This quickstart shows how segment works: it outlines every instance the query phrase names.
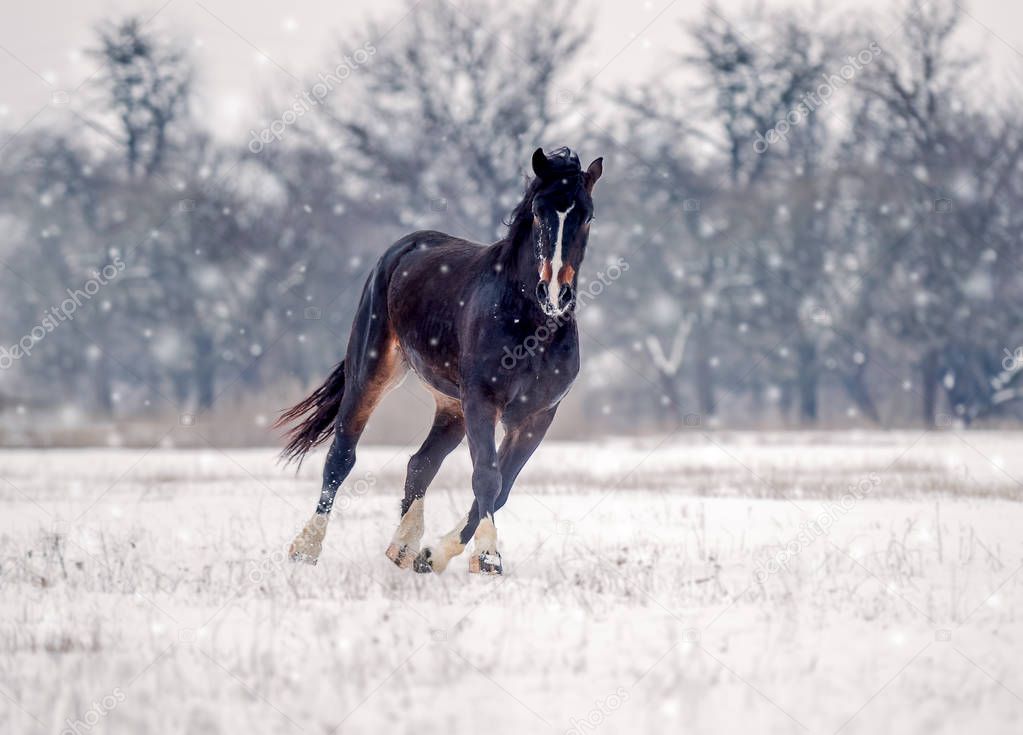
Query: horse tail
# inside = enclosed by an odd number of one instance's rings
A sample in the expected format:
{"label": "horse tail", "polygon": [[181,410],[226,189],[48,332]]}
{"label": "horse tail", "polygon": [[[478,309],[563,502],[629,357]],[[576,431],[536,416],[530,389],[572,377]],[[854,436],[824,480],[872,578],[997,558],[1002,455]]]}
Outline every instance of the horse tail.
{"label": "horse tail", "polygon": [[291,408],[281,413],[273,426],[281,430],[296,421],[301,421],[287,431],[288,443],[281,453],[281,458],[286,464],[297,460],[300,466],[305,455],[313,448],[323,443],[332,436],[335,420],[338,414],[345,388],[345,362],[343,359],[334,369],[324,383],[304,399]]}
{"label": "horse tail", "polygon": [[347,363],[352,381],[350,399],[357,399],[366,388],[367,377],[375,367],[377,350],[382,355],[389,334],[385,319],[377,320],[377,314],[387,315],[387,286],[401,258],[416,247],[425,237],[436,233],[412,233],[390,247],[380,259],[365,283],[355,315],[346,356],[334,369],[326,381],[301,402],[281,413],[273,427],[285,430],[289,424],[299,422],[286,431],[288,442],[280,455],[285,464],[295,461],[301,463],[308,451],[332,438],[346,388],[345,369]]}

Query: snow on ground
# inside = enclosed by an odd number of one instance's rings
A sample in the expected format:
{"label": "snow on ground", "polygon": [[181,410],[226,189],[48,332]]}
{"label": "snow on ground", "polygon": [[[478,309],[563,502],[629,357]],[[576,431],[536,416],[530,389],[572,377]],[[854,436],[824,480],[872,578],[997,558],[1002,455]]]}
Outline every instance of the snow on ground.
{"label": "snow on ground", "polygon": [[[313,509],[322,454],[311,458],[297,476],[276,466],[272,450],[100,450],[4,451],[0,463],[0,731],[15,733],[591,733],[650,732],[867,733],[1023,732],[1023,594],[1019,433],[705,434],[697,431],[680,437],[585,444],[545,443],[497,518],[506,577],[471,578],[463,555],[442,575],[421,576],[395,569],[382,555],[395,524],[408,447],[366,447],[343,490],[319,566],[293,566],[283,558],[285,546]],[[464,445],[449,459],[427,498],[428,539],[448,529],[469,506],[469,463]]]}

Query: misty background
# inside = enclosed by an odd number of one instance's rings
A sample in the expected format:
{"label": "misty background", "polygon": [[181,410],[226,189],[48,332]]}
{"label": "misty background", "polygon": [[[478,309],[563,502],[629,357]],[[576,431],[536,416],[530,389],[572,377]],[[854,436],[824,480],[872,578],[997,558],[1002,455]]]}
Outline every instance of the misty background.
{"label": "misty background", "polygon": [[[580,290],[590,296],[579,312],[584,368],[553,429],[561,437],[662,432],[682,428],[1014,427],[1023,416],[1023,295],[1020,195],[1023,181],[1017,10],[937,0],[890,4],[686,3],[454,2],[311,4],[280,18],[232,4],[173,1],[140,9],[77,4],[47,43],[26,43],[46,8],[18,9],[22,39],[2,39],[0,125],[0,436],[3,444],[271,444],[273,416],[321,381],[341,356],[365,275],[386,246],[410,230],[435,228],[488,243],[504,235],[503,221],[521,196],[532,149],[570,145],[584,161],[606,158]],[[410,380],[388,399],[370,426],[370,440],[404,443],[427,428],[433,401]]]}

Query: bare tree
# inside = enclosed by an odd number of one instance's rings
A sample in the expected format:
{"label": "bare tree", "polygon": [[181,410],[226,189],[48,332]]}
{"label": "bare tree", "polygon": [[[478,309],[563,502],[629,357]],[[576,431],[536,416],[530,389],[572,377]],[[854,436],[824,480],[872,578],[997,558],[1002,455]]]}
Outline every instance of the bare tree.
{"label": "bare tree", "polygon": [[917,347],[922,420],[929,426],[934,420],[940,391],[944,388],[952,410],[966,420],[977,413],[992,391],[990,382],[1001,354],[997,345],[1011,338],[1016,311],[989,303],[994,294],[993,263],[1012,262],[1013,249],[1001,257],[985,242],[997,236],[1011,209],[1005,195],[1018,175],[1021,154],[1016,128],[985,111],[970,110],[965,78],[974,61],[960,53],[952,39],[963,18],[961,6],[951,0],[927,3],[913,0],[906,5],[903,31],[878,64],[878,73],[866,77],[863,85],[871,97],[871,126],[881,156],[899,185],[886,206],[901,211],[900,227],[885,232],[883,219],[875,224],[887,241],[871,271],[872,280],[885,279],[886,292],[873,307],[885,310],[884,321],[894,336]]}
{"label": "bare tree", "polygon": [[[666,360],[657,336],[646,340],[666,385],[676,381],[682,357],[679,346],[686,344],[695,352],[693,376],[700,414],[712,416],[717,408],[713,359],[719,339],[731,339],[736,320],[731,298],[755,290],[758,298],[765,296],[763,278],[772,274],[751,263],[741,267],[742,260],[793,256],[789,264],[799,269],[821,238],[808,237],[816,220],[801,216],[787,219],[803,229],[790,234],[784,251],[754,252],[767,244],[752,236],[758,225],[778,233],[777,223],[761,217],[764,207],[773,212],[780,206],[766,197],[760,187],[776,158],[796,163],[789,146],[761,147],[757,143],[797,106],[832,54],[827,34],[813,30],[791,13],[754,9],[753,16],[759,36],[754,39],[738,31],[735,24],[713,5],[689,31],[697,50],[680,58],[685,80],[695,76],[695,89],[685,94],[687,82],[665,76],[663,82],[622,96],[620,101],[631,114],[633,135],[629,148],[643,151],[652,175],[642,190],[663,187],[668,193],[666,200],[656,199],[655,206],[673,209],[688,238],[655,236],[640,250],[651,258],[650,279],[669,294],[681,311],[672,340],[674,360]],[[813,188],[813,145],[803,147],[802,180],[786,180],[800,205],[800,193]],[[700,163],[685,149],[695,141],[713,153]],[[809,386],[803,403],[810,421],[817,415]],[[788,325],[798,318],[799,305],[776,317]],[[777,294],[800,286],[781,279],[769,292]],[[817,358],[809,357],[803,370],[808,386]],[[815,128],[811,120],[796,138],[809,136]],[[748,328],[749,313],[738,319]]]}
{"label": "bare tree", "polygon": [[[579,51],[586,31],[572,21],[574,6],[566,0],[510,5],[493,1],[459,5],[439,0],[419,5],[407,21],[386,36],[372,58],[353,74],[349,84],[327,100],[328,123],[320,133],[337,153],[350,197],[364,201],[369,197],[382,202],[377,211],[405,226],[457,221],[470,237],[488,241],[499,232],[521,186],[523,166],[531,149],[541,144],[554,146],[555,116],[552,107],[558,83]],[[370,28],[366,38],[381,37],[380,29]]]}
{"label": "bare tree", "polygon": [[171,127],[188,114],[193,78],[193,67],[187,52],[178,44],[163,39],[139,17],[132,16],[100,27],[98,31],[98,46],[89,53],[102,63],[99,81],[107,97],[107,109],[116,116],[119,130],[115,137],[124,148],[127,169],[130,176],[148,175],[159,169],[166,157]]}

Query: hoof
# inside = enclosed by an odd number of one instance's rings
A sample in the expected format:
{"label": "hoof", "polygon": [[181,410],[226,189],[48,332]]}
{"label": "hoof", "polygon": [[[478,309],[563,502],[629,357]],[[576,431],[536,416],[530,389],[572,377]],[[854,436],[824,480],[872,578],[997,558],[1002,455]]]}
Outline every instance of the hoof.
{"label": "hoof", "polygon": [[314,515],[289,546],[289,557],[292,561],[315,565],[322,550],[322,544],[325,536],[327,520],[327,515]]}
{"label": "hoof", "polygon": [[431,549],[428,547],[423,549],[419,553],[414,559],[412,563],[412,568],[415,573],[430,573],[434,571]]}
{"label": "hoof", "polygon": [[315,566],[318,561],[318,556],[313,555],[298,551],[292,550],[290,553],[290,559],[292,562],[308,564]]}
{"label": "hoof", "polygon": [[316,566],[322,547],[321,543],[311,543],[306,539],[300,536],[291,545],[289,549],[289,557],[292,562],[303,563]]}
{"label": "hoof", "polygon": [[490,553],[485,552],[471,557],[469,563],[469,573],[485,575],[503,575],[503,569],[501,557],[497,551]]}
{"label": "hoof", "polygon": [[407,569],[413,566],[414,560],[417,559],[415,550],[404,544],[399,546],[395,543],[390,544],[385,553],[387,557],[397,566],[402,569]]}

